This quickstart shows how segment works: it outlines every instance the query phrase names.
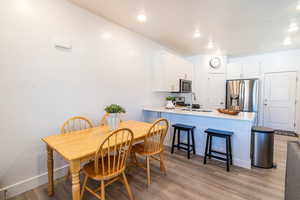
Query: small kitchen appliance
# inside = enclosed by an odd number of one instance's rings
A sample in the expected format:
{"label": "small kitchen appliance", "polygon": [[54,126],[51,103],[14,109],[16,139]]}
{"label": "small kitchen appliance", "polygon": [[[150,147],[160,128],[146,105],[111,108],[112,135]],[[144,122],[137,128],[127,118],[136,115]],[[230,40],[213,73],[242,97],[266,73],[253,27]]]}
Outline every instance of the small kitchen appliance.
{"label": "small kitchen appliance", "polygon": [[182,93],[191,93],[192,91],[192,81],[188,80],[180,79],[179,84],[179,92]]}

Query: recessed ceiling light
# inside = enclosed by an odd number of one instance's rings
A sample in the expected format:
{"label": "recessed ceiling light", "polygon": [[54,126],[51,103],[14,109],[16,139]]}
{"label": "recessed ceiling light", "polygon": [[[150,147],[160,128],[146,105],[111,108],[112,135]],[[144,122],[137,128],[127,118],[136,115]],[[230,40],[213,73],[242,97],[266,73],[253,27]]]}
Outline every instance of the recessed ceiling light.
{"label": "recessed ceiling light", "polygon": [[112,37],[111,33],[107,32],[105,33],[104,33],[101,35],[102,39],[110,39]]}
{"label": "recessed ceiling light", "polygon": [[290,45],[291,45],[291,39],[289,37],[285,39],[283,43],[283,45],[287,46]]}
{"label": "recessed ceiling light", "polygon": [[299,1],[296,7],[296,9],[300,11],[300,1]]}
{"label": "recessed ceiling light", "polygon": [[199,31],[200,30],[196,30],[194,34],[194,38],[198,38],[202,36],[201,35]]}
{"label": "recessed ceiling light", "polygon": [[145,14],[141,14],[137,16],[138,22],[139,20],[142,24],[143,23],[147,21],[147,16]]}
{"label": "recessed ceiling light", "polygon": [[212,41],[209,41],[208,44],[207,48],[210,49],[214,48],[214,45]]}
{"label": "recessed ceiling light", "polygon": [[289,26],[288,32],[295,32],[299,29],[297,24],[295,23],[291,23]]}

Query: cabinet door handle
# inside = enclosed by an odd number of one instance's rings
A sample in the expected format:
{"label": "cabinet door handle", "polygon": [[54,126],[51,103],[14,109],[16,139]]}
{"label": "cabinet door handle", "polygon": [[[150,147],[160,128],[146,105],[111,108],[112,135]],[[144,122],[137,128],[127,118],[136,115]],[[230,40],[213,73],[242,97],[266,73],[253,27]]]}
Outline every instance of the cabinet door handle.
{"label": "cabinet door handle", "polygon": [[224,103],[225,102],[220,102],[220,105],[223,105]]}

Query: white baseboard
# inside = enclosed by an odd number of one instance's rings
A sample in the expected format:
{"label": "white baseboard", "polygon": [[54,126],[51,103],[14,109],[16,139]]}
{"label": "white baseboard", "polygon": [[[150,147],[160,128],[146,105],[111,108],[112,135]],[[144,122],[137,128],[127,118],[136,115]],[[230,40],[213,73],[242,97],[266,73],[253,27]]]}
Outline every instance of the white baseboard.
{"label": "white baseboard", "polygon": [[[46,172],[41,174],[27,179],[8,186],[0,189],[0,192],[4,192],[6,189],[7,193],[7,198],[9,198],[13,197],[17,195],[33,189],[48,182],[48,172]],[[65,176],[67,172],[68,165],[64,165],[64,166],[58,168],[54,170],[54,179],[56,179]]]}

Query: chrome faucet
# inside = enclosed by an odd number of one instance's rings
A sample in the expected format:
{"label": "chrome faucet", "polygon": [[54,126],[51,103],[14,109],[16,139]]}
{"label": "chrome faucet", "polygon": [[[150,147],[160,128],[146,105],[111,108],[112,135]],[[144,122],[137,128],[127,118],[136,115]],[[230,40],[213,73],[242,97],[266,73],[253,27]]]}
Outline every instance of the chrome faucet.
{"label": "chrome faucet", "polygon": [[196,100],[196,96],[195,92],[193,92],[189,93],[191,94],[191,100],[190,104],[189,109],[192,110],[193,100],[196,101],[197,99]]}
{"label": "chrome faucet", "polygon": [[196,93],[194,92],[192,92],[192,94],[194,101],[198,100],[196,98]]}

